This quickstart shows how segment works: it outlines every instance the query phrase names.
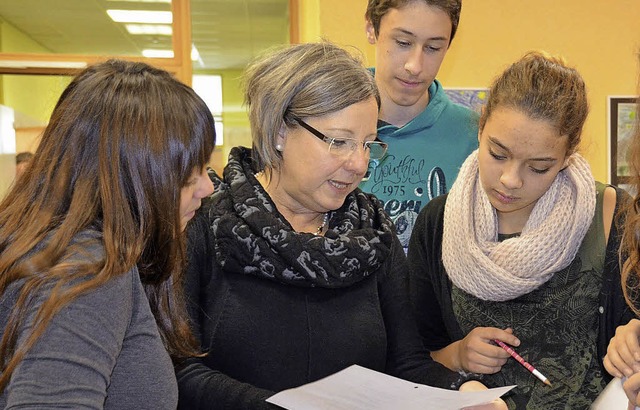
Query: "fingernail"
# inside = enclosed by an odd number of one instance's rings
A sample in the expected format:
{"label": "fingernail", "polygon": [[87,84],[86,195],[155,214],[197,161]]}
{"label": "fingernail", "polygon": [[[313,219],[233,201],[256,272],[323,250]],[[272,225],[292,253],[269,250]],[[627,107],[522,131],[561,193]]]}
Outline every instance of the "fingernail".
{"label": "fingernail", "polygon": [[520,341],[519,339],[516,339],[515,344],[515,346],[519,346],[521,342]]}
{"label": "fingernail", "polygon": [[627,377],[629,377],[633,375],[633,371],[630,369],[626,369],[625,368],[624,373],[626,376]]}

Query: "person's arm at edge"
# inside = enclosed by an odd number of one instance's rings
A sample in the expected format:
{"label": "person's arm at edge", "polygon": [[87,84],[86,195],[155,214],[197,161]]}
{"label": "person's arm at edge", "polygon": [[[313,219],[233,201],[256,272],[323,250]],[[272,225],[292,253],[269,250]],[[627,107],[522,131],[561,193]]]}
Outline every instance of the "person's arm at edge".
{"label": "person's arm at edge", "polygon": [[[437,222],[445,207],[438,204],[444,202],[446,195],[434,199],[420,212],[415,222],[409,244],[407,258],[410,302],[418,325],[418,331],[426,347],[430,350],[438,350],[448,345],[453,341],[446,328],[439,296],[442,292],[442,287],[437,278],[440,261],[434,259],[440,254],[442,226],[437,227]],[[436,215],[431,216],[431,208],[438,210]]]}
{"label": "person's arm at edge", "polygon": [[[274,394],[272,391],[261,389],[249,384],[241,382],[207,366],[202,358],[196,357],[188,359],[176,366],[176,372],[179,389],[179,409],[191,410],[221,408],[231,408],[239,410],[268,409],[276,409],[280,407],[265,402],[266,399]],[[209,222],[206,217],[208,210],[202,209],[190,224],[188,228],[188,243],[187,248],[188,262],[185,280],[185,295],[194,333],[206,354],[217,354],[207,350],[207,342],[203,343],[200,326],[205,315],[203,301],[207,298],[206,289],[216,267],[215,256],[210,235]]]}
{"label": "person's arm at edge", "polygon": [[[442,232],[443,226],[438,222],[443,220],[444,205],[447,196],[441,196],[431,200],[419,214],[415,222],[408,249],[409,285],[410,299],[418,325],[418,329],[425,345],[430,349],[432,358],[440,363],[446,363],[449,356],[456,356],[449,353],[459,341],[452,340],[446,328],[438,295],[442,293],[441,282],[447,279],[438,278],[440,260],[436,260],[441,253]],[[447,363],[447,367],[452,370],[461,369],[460,363]]]}
{"label": "person's arm at edge", "polygon": [[448,389],[458,389],[467,378],[446,368],[432,359],[419,336],[407,292],[407,268],[405,256],[399,241],[394,237],[391,257],[386,264],[387,272],[383,273],[379,279],[379,290],[381,307],[387,333],[387,372],[392,375],[415,382]]}
{"label": "person's arm at edge", "polygon": [[[111,375],[117,360],[132,312],[133,275],[138,275],[136,268],[111,280],[100,287],[77,297],[54,316],[42,335],[13,373],[11,380],[4,393],[7,399],[6,408],[49,408],[53,407],[84,408],[103,408]],[[47,292],[36,296],[38,302],[30,308],[30,317],[33,318]]]}
{"label": "person's arm at edge", "polygon": [[625,221],[624,207],[631,198],[627,192],[619,188],[615,189],[609,188],[605,190],[603,212],[603,222],[605,226],[605,235],[608,230],[608,237],[605,260],[603,289],[600,298],[600,306],[604,308],[600,318],[599,329],[599,338],[597,346],[601,365],[604,369],[603,375],[608,381],[611,377],[604,364],[609,344],[614,337],[618,327],[628,324],[635,316],[630,308],[626,303],[622,290],[620,270],[620,243]]}

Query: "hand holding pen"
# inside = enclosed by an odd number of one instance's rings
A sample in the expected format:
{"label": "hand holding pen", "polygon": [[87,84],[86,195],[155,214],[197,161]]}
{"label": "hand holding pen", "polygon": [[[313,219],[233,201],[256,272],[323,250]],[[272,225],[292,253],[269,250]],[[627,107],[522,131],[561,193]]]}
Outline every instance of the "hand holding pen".
{"label": "hand holding pen", "polygon": [[492,374],[500,371],[502,367],[511,357],[508,353],[493,342],[496,338],[502,340],[514,346],[518,346],[520,342],[512,333],[512,329],[502,329],[491,327],[478,327],[473,329],[462,339],[455,342],[438,352],[432,352],[432,358],[453,370],[462,370],[466,372],[485,374]]}
{"label": "hand holding pen", "polygon": [[547,377],[545,376],[532,365],[523,359],[517,352],[500,340],[496,338],[495,342],[508,353],[516,360],[525,368],[529,371],[536,377],[544,383],[549,386],[551,386],[551,384]]}

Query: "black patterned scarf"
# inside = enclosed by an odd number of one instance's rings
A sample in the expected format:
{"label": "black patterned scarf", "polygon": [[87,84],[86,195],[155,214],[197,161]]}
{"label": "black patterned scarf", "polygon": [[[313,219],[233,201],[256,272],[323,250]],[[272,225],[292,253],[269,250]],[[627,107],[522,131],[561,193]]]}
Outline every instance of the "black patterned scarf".
{"label": "black patterned scarf", "polygon": [[337,288],[349,286],[374,273],[389,255],[393,236],[393,224],[376,198],[357,189],[348,195],[342,207],[330,212],[327,231],[324,236],[296,232],[280,213],[271,199],[255,177],[251,164],[251,150],[239,147],[232,149],[222,180],[215,173],[212,178],[216,189],[209,208],[209,216],[212,223],[211,228],[215,238],[215,249],[218,262],[228,271],[253,275],[284,283],[305,287]]}

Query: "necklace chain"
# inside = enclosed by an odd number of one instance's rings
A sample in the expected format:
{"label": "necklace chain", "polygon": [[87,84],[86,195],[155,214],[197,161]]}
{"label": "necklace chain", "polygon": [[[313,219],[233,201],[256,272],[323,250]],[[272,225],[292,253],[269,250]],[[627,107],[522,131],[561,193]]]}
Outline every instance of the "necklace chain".
{"label": "necklace chain", "polygon": [[[324,213],[322,224],[318,226],[318,227],[314,235],[320,235],[323,231],[327,225],[329,217],[329,213]],[[254,174],[254,177],[257,179],[261,177],[263,173],[263,171],[261,171]]]}
{"label": "necklace chain", "polygon": [[324,229],[327,224],[328,220],[328,213],[325,213],[323,217],[323,221],[322,224],[318,226],[317,231],[313,234],[316,235],[320,235]]}

